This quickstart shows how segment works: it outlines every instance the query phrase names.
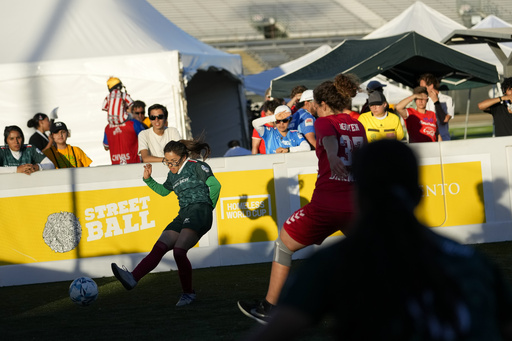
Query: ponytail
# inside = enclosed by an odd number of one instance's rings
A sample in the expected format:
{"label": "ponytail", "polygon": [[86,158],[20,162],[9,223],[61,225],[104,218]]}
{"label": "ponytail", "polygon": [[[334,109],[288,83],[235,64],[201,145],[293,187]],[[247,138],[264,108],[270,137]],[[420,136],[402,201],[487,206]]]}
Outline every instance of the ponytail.
{"label": "ponytail", "polygon": [[187,140],[171,141],[166,145],[164,149],[164,153],[172,152],[181,157],[186,156],[195,159],[201,158],[205,160],[211,155],[211,150],[210,145],[203,141],[203,134],[201,136],[192,140]]}

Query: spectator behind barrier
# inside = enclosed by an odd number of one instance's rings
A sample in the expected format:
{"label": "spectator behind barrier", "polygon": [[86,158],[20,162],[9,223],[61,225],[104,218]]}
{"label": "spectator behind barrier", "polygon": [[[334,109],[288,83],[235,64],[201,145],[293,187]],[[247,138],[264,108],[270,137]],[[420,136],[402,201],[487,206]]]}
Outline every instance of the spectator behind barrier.
{"label": "spectator behind barrier", "polygon": [[53,164],[40,150],[33,146],[24,144],[24,135],[21,129],[16,125],[4,127],[4,141],[6,145],[0,148],[0,173],[24,173],[29,175],[36,171],[41,171],[44,169],[53,169],[55,168]]}

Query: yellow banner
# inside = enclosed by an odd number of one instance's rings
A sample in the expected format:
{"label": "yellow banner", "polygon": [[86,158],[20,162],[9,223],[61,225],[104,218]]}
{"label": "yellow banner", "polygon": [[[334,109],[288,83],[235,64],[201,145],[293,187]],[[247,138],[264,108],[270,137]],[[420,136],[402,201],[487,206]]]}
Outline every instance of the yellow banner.
{"label": "yellow banner", "polygon": [[278,233],[275,200],[273,170],[240,171],[215,174],[222,185],[221,193],[217,207],[217,217],[219,245],[223,245],[276,240]]}
{"label": "yellow banner", "polygon": [[423,192],[423,197],[421,202],[416,211],[417,218],[429,227],[467,225],[471,224],[486,223],[485,210],[482,183],[482,176],[481,161],[455,163],[442,165],[429,165],[420,167],[420,182]]}
{"label": "yellow banner", "polygon": [[176,196],[172,193],[166,197],[160,196],[144,185],[140,187],[85,191],[80,192],[0,198],[0,213],[2,217],[2,238],[0,242],[0,265],[41,262],[130,253],[148,252],[166,226],[177,215],[179,208]]}

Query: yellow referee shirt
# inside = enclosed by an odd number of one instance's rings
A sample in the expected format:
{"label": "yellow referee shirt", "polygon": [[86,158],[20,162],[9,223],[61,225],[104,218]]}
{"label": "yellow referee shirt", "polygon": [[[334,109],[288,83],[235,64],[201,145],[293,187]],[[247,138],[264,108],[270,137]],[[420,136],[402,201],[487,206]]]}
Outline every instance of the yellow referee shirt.
{"label": "yellow referee shirt", "polygon": [[366,131],[368,142],[373,142],[384,138],[402,140],[404,137],[404,131],[398,115],[387,112],[385,117],[381,119],[375,117],[371,112],[366,112],[368,113],[361,114],[358,119],[363,125]]}

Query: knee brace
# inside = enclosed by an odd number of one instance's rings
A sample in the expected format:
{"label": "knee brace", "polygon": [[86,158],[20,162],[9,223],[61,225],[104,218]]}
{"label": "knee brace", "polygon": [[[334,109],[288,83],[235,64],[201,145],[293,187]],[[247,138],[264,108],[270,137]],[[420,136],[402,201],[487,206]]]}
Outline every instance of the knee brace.
{"label": "knee brace", "polygon": [[273,261],[274,261],[282,265],[290,267],[292,262],[292,256],[294,252],[292,251],[284,244],[279,236],[276,240],[275,243],[274,254]]}

